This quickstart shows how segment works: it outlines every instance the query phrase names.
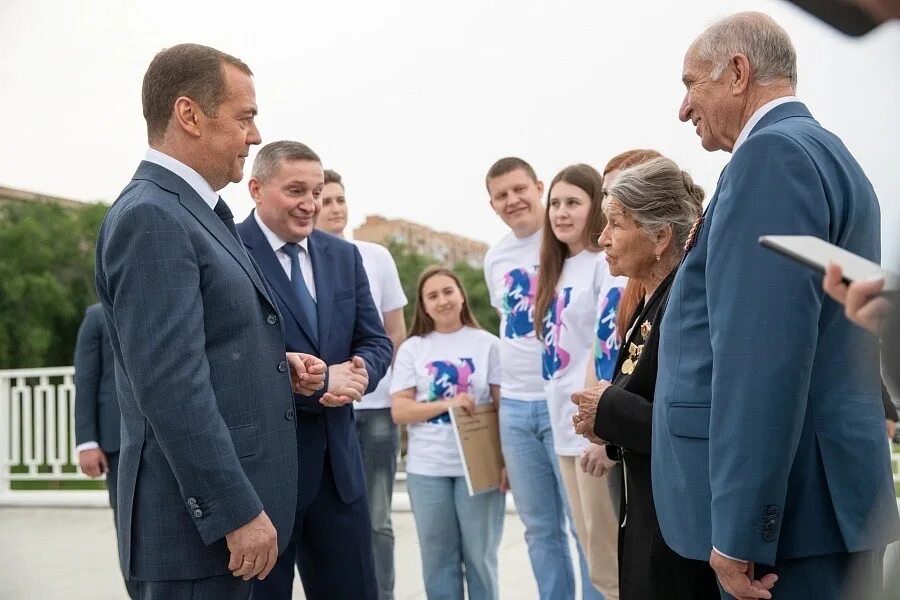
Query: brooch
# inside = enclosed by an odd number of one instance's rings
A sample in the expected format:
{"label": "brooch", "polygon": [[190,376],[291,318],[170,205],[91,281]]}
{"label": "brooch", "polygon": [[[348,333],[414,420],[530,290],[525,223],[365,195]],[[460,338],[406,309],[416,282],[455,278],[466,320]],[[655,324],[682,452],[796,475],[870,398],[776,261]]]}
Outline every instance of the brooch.
{"label": "brooch", "polygon": [[652,328],[651,323],[647,320],[641,325],[640,330],[641,336],[646,340],[649,336],[651,332]]}

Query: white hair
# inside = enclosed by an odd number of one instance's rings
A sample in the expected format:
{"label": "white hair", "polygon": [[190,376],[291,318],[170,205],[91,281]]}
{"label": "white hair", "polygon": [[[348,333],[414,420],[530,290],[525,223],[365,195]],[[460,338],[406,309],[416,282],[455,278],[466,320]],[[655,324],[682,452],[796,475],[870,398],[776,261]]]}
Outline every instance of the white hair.
{"label": "white hair", "polygon": [[750,64],[753,81],[761,85],[787,80],[794,90],[797,85],[797,76],[796,53],[792,43],[785,30],[766,14],[755,12],[743,12],[725,18],[709,26],[694,43],[696,57],[712,63],[711,79],[717,81],[731,59],[738,54],[746,56]]}

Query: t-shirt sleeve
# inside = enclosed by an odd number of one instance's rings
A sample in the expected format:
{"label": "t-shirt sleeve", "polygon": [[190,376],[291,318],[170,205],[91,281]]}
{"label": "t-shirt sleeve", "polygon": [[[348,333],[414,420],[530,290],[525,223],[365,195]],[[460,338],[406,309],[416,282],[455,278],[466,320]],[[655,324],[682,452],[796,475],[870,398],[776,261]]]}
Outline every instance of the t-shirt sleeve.
{"label": "t-shirt sleeve", "polygon": [[485,256],[483,267],[483,273],[488,293],[490,304],[499,311],[500,307],[495,299],[494,289],[493,272],[492,267],[493,263],[492,256],[493,258],[494,249],[490,248]]}
{"label": "t-shirt sleeve", "polygon": [[384,313],[403,308],[408,302],[400,280],[398,270],[396,264],[388,250],[385,249],[382,258],[380,262],[383,294],[382,303],[380,310]]}
{"label": "t-shirt sleeve", "polygon": [[488,357],[488,381],[489,385],[501,385],[502,373],[502,367],[500,359],[499,343],[499,339],[492,335],[490,341],[490,345]]}
{"label": "t-shirt sleeve", "polygon": [[597,314],[594,329],[596,337],[594,344],[593,360],[596,376],[600,379],[611,380],[614,374],[614,369],[620,347],[616,329],[616,320],[619,304],[625,287],[627,283],[627,278],[613,276],[609,273],[608,266],[604,258],[595,271],[595,288],[598,292]]}
{"label": "t-shirt sleeve", "polygon": [[406,389],[416,387],[415,357],[418,338],[414,337],[407,340],[401,344],[397,352],[394,363],[391,378],[389,393],[393,394]]}

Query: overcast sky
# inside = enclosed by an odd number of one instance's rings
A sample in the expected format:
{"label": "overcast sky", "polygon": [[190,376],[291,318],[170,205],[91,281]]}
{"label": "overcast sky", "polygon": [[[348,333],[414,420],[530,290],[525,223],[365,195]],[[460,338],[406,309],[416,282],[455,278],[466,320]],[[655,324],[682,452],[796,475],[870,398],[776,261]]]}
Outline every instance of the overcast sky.
{"label": "overcast sky", "polygon": [[[632,147],[653,147],[674,159],[711,193],[729,154],[703,152],[692,126],[680,123],[676,114],[684,92],[680,79],[683,51],[708,22],[736,11],[752,9],[770,13],[787,29],[798,51],[800,95],[820,122],[841,136],[867,172],[881,199],[885,223],[900,223],[900,23],[890,24],[860,40],[847,38],[780,0],[735,1],[457,0],[453,2],[334,0],[311,2],[66,1],[0,0],[0,112],[4,117],[5,140],[0,146],[0,185],[84,200],[113,200],[128,181],[147,148],[140,103],[141,78],[151,58],[161,48],[185,41],[210,45],[242,58],[254,71],[263,143],[288,138],[306,143],[345,178],[353,228],[369,213],[407,219],[493,244],[505,230],[488,205],[482,179],[487,168],[500,156],[515,154],[531,162],[547,183],[566,164],[585,161],[600,168],[610,156]],[[239,220],[252,209],[245,180],[221,192]],[[900,253],[900,238],[884,226],[886,254]]]}

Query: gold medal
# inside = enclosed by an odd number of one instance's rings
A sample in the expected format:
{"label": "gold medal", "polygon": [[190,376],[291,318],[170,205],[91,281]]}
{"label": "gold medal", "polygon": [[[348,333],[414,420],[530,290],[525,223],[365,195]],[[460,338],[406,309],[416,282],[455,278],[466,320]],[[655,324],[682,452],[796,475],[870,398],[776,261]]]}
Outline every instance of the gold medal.
{"label": "gold medal", "polygon": [[622,373],[626,375],[630,375],[634,372],[635,363],[630,357],[623,362],[621,369]]}
{"label": "gold medal", "polygon": [[641,325],[640,332],[645,341],[649,336],[652,330],[652,326],[648,319]]}

